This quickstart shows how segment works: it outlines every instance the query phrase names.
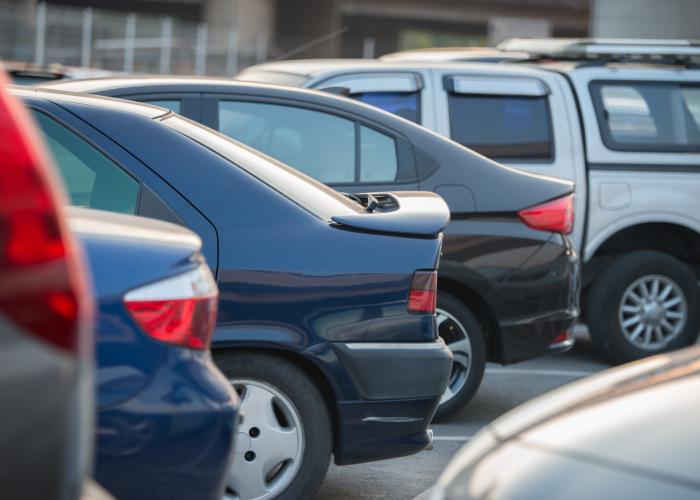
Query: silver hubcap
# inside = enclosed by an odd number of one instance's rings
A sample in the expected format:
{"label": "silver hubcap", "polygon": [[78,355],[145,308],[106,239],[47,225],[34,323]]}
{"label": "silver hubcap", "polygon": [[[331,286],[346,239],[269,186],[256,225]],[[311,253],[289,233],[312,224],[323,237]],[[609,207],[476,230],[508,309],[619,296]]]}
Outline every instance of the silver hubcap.
{"label": "silver hubcap", "polygon": [[304,446],[304,436],[300,418],[298,412],[290,400],[274,387],[262,381],[243,379],[232,379],[231,382],[241,398],[240,411],[243,419],[239,427],[235,445],[235,455],[224,498],[228,500],[260,500],[272,498],[280,494],[294,478],[300,467]]}
{"label": "silver hubcap", "polygon": [[453,356],[453,362],[452,369],[448,385],[440,401],[441,405],[453,399],[462,389],[466,384],[470,371],[472,355],[471,343],[465,327],[450,313],[442,309],[436,309],[436,320],[438,332],[452,352]]}
{"label": "silver hubcap", "polygon": [[674,281],[663,275],[647,275],[636,280],[626,289],[622,297],[619,310],[619,322],[623,333],[628,341],[638,347],[648,350],[656,350],[663,347],[680,334],[686,324],[687,310],[686,300],[682,290]]}

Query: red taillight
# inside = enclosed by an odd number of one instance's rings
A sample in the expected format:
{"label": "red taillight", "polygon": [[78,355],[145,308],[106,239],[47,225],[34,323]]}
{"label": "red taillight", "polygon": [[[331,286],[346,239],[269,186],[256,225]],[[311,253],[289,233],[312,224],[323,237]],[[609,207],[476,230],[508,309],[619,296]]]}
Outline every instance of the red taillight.
{"label": "red taillight", "polygon": [[550,340],[550,345],[556,345],[564,342],[570,339],[571,334],[571,330],[565,330],[560,333],[551,341]]}
{"label": "red taillight", "polygon": [[413,274],[408,300],[408,312],[426,314],[435,314],[437,295],[437,271],[418,271]]}
{"label": "red taillight", "polygon": [[87,315],[90,308],[90,300],[84,280],[85,272],[71,236],[65,227],[60,207],[66,201],[53,172],[53,167],[44,150],[35,127],[25,110],[5,90],[6,78],[0,69],[0,313],[21,328],[58,347],[77,353],[81,347],[81,338],[86,335]]}
{"label": "red taillight", "polygon": [[191,271],[129,292],[124,298],[125,306],[135,320],[148,335],[155,339],[169,344],[196,349],[208,349],[217,315],[218,291],[215,281],[206,265],[202,265]]}
{"label": "red taillight", "polygon": [[518,215],[525,224],[534,229],[554,232],[564,234],[570,234],[573,228],[574,218],[574,201],[573,194],[572,194],[529,208],[519,211]]}

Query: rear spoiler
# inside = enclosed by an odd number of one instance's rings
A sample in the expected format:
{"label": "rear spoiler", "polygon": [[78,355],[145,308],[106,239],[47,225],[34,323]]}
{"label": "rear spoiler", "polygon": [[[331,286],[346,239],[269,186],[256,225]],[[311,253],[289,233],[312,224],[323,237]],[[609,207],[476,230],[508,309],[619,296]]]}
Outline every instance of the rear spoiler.
{"label": "rear spoiler", "polygon": [[449,223],[450,212],[446,203],[439,195],[429,192],[366,193],[348,196],[363,204],[366,208],[366,213],[332,216],[331,220],[338,225],[366,231],[433,237],[441,233]]}

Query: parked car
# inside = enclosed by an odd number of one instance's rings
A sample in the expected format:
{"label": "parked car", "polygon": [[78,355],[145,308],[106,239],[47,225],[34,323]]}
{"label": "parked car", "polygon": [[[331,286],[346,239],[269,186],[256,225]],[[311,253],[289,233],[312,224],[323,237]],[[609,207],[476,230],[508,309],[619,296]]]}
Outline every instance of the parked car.
{"label": "parked car", "polygon": [[661,355],[604,372],[556,390],[525,404],[483,429],[451,461],[432,490],[420,496],[432,500],[502,499],[517,500],[552,498],[567,500],[598,498],[649,500],[662,498],[695,499],[700,496],[700,483],[697,477],[697,465],[700,455],[697,446],[698,433],[695,416],[700,409],[696,395],[700,387],[700,348],[694,347],[673,354]]}
{"label": "parked car", "polygon": [[111,75],[116,74],[116,72],[94,68],[70,66],[64,66],[59,64],[41,65],[27,62],[15,61],[3,61],[2,64],[10,77],[13,84],[24,85],[37,85],[54,81],[68,79],[105,77]]}
{"label": "parked car", "polygon": [[[68,214],[69,226],[83,246],[90,265],[98,307],[96,326],[96,420],[95,479],[118,499],[200,499],[221,500],[230,471],[235,436],[238,398],[228,381],[214,365],[209,352],[210,339],[216,320],[218,294],[215,280],[200,253],[201,239],[181,226],[139,217],[74,207]],[[59,162],[65,161],[65,154],[84,154],[90,146],[76,138],[71,142],[49,142]],[[48,137],[57,130],[48,117],[34,113]],[[91,158],[95,167],[100,153],[95,150]]]}
{"label": "parked car", "polygon": [[41,90],[14,89],[36,115],[54,151],[74,204],[174,221],[195,230],[203,242],[202,251],[217,277],[220,294],[218,320],[212,344],[214,360],[241,396],[241,415],[232,473],[227,484],[228,498],[311,498],[323,480],[332,453],[337,464],[348,464],[420,452],[430,443],[429,424],[447,383],[452,355],[438,336],[435,319],[436,268],[449,211],[443,200],[433,193],[368,194],[355,201],[272,159],[162,108],[107,98]]}
{"label": "parked car", "polygon": [[[284,162],[342,192],[359,193],[367,191],[430,190],[442,195],[450,207],[453,221],[446,230],[438,282],[437,318],[439,333],[454,353],[452,375],[436,416],[445,417],[467,403],[479,387],[487,360],[507,364],[570,348],[572,342],[568,333],[577,314],[579,286],[577,258],[564,234],[573,216],[568,205],[573,187],[569,182],[557,182],[504,168],[418,126],[367,105],[325,93],[266,85],[238,83],[220,79],[166,78],[135,78],[87,79],[54,85],[50,88],[94,93],[165,106]],[[558,228],[533,218],[533,206],[549,207],[549,216],[561,216]]]}
{"label": "parked car", "polygon": [[389,111],[395,111],[404,116],[496,160],[527,171],[576,181],[575,211],[578,217],[571,237],[583,261],[583,313],[598,353],[617,363],[694,344],[700,330],[698,281],[700,238],[699,176],[696,167],[700,162],[700,73],[693,61],[700,58],[700,45],[680,40],[631,40],[521,39],[502,44],[503,51],[529,52],[532,61],[525,63],[475,64],[324,60],[276,62],[250,67],[237,76],[240,80],[269,82],[340,91]]}
{"label": "parked car", "polygon": [[25,110],[6,91],[7,78],[0,69],[0,405],[2,409],[0,417],[0,489],[3,498],[73,499],[81,496],[90,477],[93,428],[92,409],[92,326],[90,321],[92,302],[82,256],[66,225],[62,206],[65,196],[36,130]]}

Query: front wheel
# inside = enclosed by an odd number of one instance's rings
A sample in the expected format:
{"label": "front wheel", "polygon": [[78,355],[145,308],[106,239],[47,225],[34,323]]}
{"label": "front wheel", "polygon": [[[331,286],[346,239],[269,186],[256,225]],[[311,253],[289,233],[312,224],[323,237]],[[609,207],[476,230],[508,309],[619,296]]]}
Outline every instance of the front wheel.
{"label": "front wheel", "polygon": [[330,418],[324,399],[315,384],[302,370],[283,358],[262,353],[246,353],[228,352],[224,354],[215,354],[215,361],[240,396],[239,412],[242,417],[236,439],[234,460],[224,496],[224,500],[255,500],[312,498],[323,482],[329,464],[332,447],[332,431]]}
{"label": "front wheel", "polygon": [[636,251],[616,258],[601,274],[588,292],[587,320],[593,345],[599,353],[615,363],[622,363],[691,345],[697,340],[700,327],[700,317],[697,312],[697,280],[692,270],[682,262],[666,254],[653,251]]}
{"label": "front wheel", "polygon": [[436,313],[436,321],[439,335],[450,349],[453,355],[453,362],[448,385],[441,399],[435,416],[436,420],[445,418],[453,414],[466,405],[472,398],[480,385],[484,374],[486,359],[486,346],[484,336],[478,321],[472,312],[460,301],[451,295],[441,291],[438,294]]}

